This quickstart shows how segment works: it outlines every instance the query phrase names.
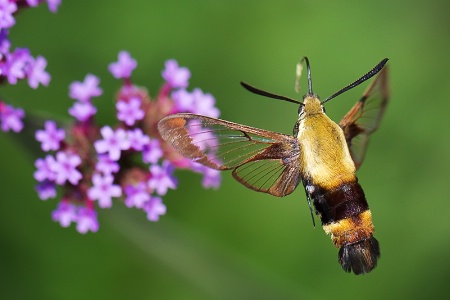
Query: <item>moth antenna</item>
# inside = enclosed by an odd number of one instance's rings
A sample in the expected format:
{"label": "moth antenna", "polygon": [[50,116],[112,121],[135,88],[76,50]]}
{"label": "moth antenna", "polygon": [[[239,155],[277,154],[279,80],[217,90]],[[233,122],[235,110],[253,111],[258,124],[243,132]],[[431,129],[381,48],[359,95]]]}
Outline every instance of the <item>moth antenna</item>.
{"label": "moth antenna", "polygon": [[308,95],[313,95],[312,82],[310,66],[308,58],[305,56],[304,56],[301,61],[300,63],[303,63],[304,60],[306,63],[307,70],[308,84]]}
{"label": "moth antenna", "polygon": [[259,89],[248,84],[244,82],[241,82],[241,84],[244,88],[253,93],[270,98],[281,100],[289,102],[294,103],[301,105],[303,105],[303,103],[294,99],[292,99],[288,97],[275,94]]}
{"label": "moth antenna", "polygon": [[327,98],[321,102],[322,105],[326,102],[330,100],[360,84],[369,79],[378,73],[384,66],[387,62],[389,58],[385,58],[372,69],[367,73],[352,83],[346,86]]}
{"label": "moth antenna", "polygon": [[301,61],[297,64],[296,68],[296,72],[295,89],[296,93],[299,93],[300,91],[300,80],[303,68],[303,65]]}

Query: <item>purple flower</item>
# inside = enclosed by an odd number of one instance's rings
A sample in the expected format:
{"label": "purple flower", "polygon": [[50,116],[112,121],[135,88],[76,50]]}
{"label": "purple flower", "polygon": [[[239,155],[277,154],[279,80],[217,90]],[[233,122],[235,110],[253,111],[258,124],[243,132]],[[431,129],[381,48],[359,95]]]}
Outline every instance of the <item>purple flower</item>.
{"label": "purple flower", "polygon": [[145,136],[140,128],[136,128],[133,130],[129,130],[128,133],[128,139],[130,143],[130,147],[135,150],[140,151],[144,149],[144,147],[150,143],[150,137],[146,135]]}
{"label": "purple flower", "polygon": [[150,142],[145,145],[144,144],[142,155],[143,161],[146,163],[157,163],[159,159],[163,156],[163,152],[161,148],[160,149],[160,144],[159,140],[155,139],[151,139]]}
{"label": "purple flower", "polygon": [[116,108],[118,112],[117,114],[117,118],[122,121],[125,122],[126,125],[130,126],[134,125],[137,120],[139,120],[143,119],[144,115],[144,113],[141,109],[141,101],[138,97],[133,97],[127,102],[128,101],[119,100],[116,104]]}
{"label": "purple flower", "polygon": [[205,188],[217,188],[219,187],[221,182],[221,178],[220,171],[210,168],[204,166],[200,164],[193,162],[192,163],[192,169],[197,172],[201,173],[203,175],[202,182],[202,186]]}
{"label": "purple flower", "polygon": [[64,200],[59,203],[57,209],[52,212],[52,218],[55,222],[59,222],[60,223],[62,227],[66,227],[70,226],[71,222],[77,221],[76,220],[77,216],[76,211],[76,206]]}
{"label": "purple flower", "polygon": [[1,127],[2,131],[6,132],[10,130],[14,131],[15,132],[20,132],[23,128],[23,124],[21,119],[25,116],[23,109],[19,108],[17,108],[17,109],[10,105],[4,105],[2,106],[0,103],[0,107],[4,107],[2,111],[0,108],[0,117]]}
{"label": "purple flower", "polygon": [[69,114],[71,115],[81,122],[84,122],[88,120],[91,116],[95,115],[97,111],[95,107],[89,102],[75,102],[73,106],[69,109]]}
{"label": "purple flower", "polygon": [[60,5],[61,1],[62,0],[47,0],[48,7],[51,12],[56,13],[59,5]]}
{"label": "purple flower", "polygon": [[27,4],[31,7],[35,7],[39,5],[41,0],[26,0]]}
{"label": "purple flower", "polygon": [[130,78],[131,76],[132,71],[136,68],[137,64],[136,60],[133,59],[127,51],[121,51],[118,55],[118,61],[110,64],[108,67],[108,69],[112,74],[115,78],[120,79]]}
{"label": "purple flower", "polygon": [[159,197],[151,197],[151,199],[144,204],[144,210],[147,214],[147,216],[148,220],[153,221],[155,222],[159,220],[159,216],[165,214],[166,212],[166,207],[163,203],[161,198]]}
{"label": "purple flower", "polygon": [[[10,40],[9,42],[8,37],[9,33],[7,29],[1,29],[0,32],[0,54],[5,54],[9,52],[9,49],[11,45]],[[0,55],[0,58],[2,58],[2,55]],[[0,71],[1,73],[1,68]]]}
{"label": "purple flower", "polygon": [[28,80],[29,86],[35,89],[37,88],[39,84],[46,86],[49,84],[51,78],[50,76],[45,70],[47,63],[46,59],[42,56],[38,56],[34,61],[29,72],[28,73]]}
{"label": "purple flower", "polygon": [[52,170],[53,166],[57,163],[53,156],[49,155],[48,155],[44,158],[46,159],[38,158],[35,162],[35,166],[37,169],[34,173],[34,177],[37,181],[42,182],[46,180],[48,180],[53,181],[56,177],[56,173]]}
{"label": "purple flower", "polygon": [[171,93],[171,96],[174,101],[175,106],[178,112],[194,112],[195,110],[194,102],[194,98],[191,93],[184,89],[180,89]]}
{"label": "purple flower", "polygon": [[210,94],[206,93],[205,95],[201,89],[197,88],[193,90],[192,95],[194,99],[194,113],[211,117],[216,118],[220,115],[220,113],[219,109],[215,107],[215,101],[214,97]]}
{"label": "purple flower", "polygon": [[189,112],[216,118],[219,116],[220,112],[215,106],[215,99],[211,94],[205,93],[200,89],[196,87],[191,94],[184,89],[182,89],[172,92],[171,95],[174,101],[177,111],[184,112]]}
{"label": "purple flower", "polygon": [[97,214],[93,209],[84,207],[79,207],[78,212],[75,222],[76,220],[77,226],[76,224],[76,229],[79,233],[84,234],[88,232],[88,231],[97,232],[99,228],[99,224],[97,218]]}
{"label": "purple flower", "polygon": [[188,86],[188,82],[191,75],[189,70],[187,68],[183,67],[179,67],[179,66],[176,60],[168,60],[165,64],[165,68],[162,72],[162,76],[167,83],[173,88],[185,88]]}
{"label": "purple flower", "polygon": [[37,141],[41,142],[41,147],[43,151],[47,151],[52,150],[57,151],[60,147],[60,142],[65,139],[65,134],[64,129],[58,129],[56,126],[56,122],[52,121],[46,121],[44,127],[45,125],[45,130],[37,130],[35,136]]}
{"label": "purple flower", "polygon": [[51,165],[52,170],[55,174],[55,182],[60,185],[63,185],[67,181],[74,185],[78,184],[79,180],[82,178],[82,174],[75,168],[81,164],[81,158],[76,154],[68,153],[60,151],[56,153],[56,162]]}
{"label": "purple flower", "polygon": [[130,147],[130,143],[126,131],[120,128],[114,132],[109,126],[103,126],[100,131],[103,138],[102,140],[99,140],[94,143],[94,146],[98,154],[104,153],[108,153],[110,159],[116,161],[120,158],[122,150],[128,150]]}
{"label": "purple flower", "polygon": [[173,175],[174,170],[174,166],[168,161],[164,159],[162,166],[154,165],[150,166],[151,177],[148,181],[148,185],[151,189],[156,191],[160,195],[162,196],[166,194],[168,189],[175,189],[177,185],[176,179]]}
{"label": "purple flower", "polygon": [[90,100],[90,98],[102,95],[102,89],[98,87],[99,82],[99,78],[91,74],[85,76],[84,82],[74,81],[70,86],[69,96],[73,99],[78,100],[82,102],[86,102]]}
{"label": "purple flower", "polygon": [[147,191],[147,186],[144,182],[140,182],[136,185],[130,185],[126,186],[124,192],[126,196],[125,201],[125,205],[130,208],[132,207],[143,208],[145,203],[150,200],[150,195],[148,189]]}
{"label": "purple flower", "polygon": [[106,175],[107,174],[117,173],[118,172],[120,168],[119,164],[115,161],[111,160],[107,154],[101,154],[103,155],[98,155],[98,161],[96,164],[95,169],[99,172],[101,172]]}
{"label": "purple flower", "polygon": [[40,199],[42,200],[46,200],[51,198],[55,198],[57,194],[56,189],[56,187],[54,183],[48,180],[46,180],[42,182],[38,184],[37,184],[35,188],[37,192]]}
{"label": "purple flower", "polygon": [[114,177],[108,174],[103,176],[99,174],[94,174],[92,178],[93,186],[88,189],[87,193],[88,197],[92,200],[98,200],[100,208],[108,208],[112,206],[112,197],[120,197],[122,194],[122,189],[117,185],[113,185]]}
{"label": "purple flower", "polygon": [[24,79],[27,73],[27,70],[32,64],[34,60],[30,53],[28,49],[24,48],[16,48],[13,53],[6,54],[6,61],[2,68],[3,73],[7,78],[9,83],[13,85],[17,83],[18,79]]}
{"label": "purple flower", "polygon": [[0,0],[0,29],[13,27],[12,26],[15,24],[15,20],[13,16],[13,13],[17,11],[17,4],[8,0]]}

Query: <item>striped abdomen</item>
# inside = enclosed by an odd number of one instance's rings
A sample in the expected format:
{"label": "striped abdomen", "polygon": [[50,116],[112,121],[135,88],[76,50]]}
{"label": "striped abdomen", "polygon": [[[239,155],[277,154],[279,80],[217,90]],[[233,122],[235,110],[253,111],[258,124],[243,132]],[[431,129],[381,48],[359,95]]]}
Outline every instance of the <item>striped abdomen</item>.
{"label": "striped abdomen", "polygon": [[324,230],[327,234],[331,234],[332,241],[336,247],[340,248],[339,253],[339,261],[343,269],[347,272],[353,271],[356,274],[362,274],[370,272],[376,266],[380,253],[378,241],[373,236],[374,229],[371,214],[363,190],[355,178],[355,182],[347,182],[330,189],[326,189],[314,184],[309,180],[304,180],[305,189],[312,200],[317,214],[320,216]]}

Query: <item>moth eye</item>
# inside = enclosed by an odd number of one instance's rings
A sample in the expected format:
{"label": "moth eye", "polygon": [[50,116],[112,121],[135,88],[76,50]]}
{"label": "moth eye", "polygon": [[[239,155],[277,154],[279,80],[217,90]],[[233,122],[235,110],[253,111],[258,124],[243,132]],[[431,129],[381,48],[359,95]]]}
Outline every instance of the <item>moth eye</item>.
{"label": "moth eye", "polygon": [[299,117],[302,113],[303,115],[304,109],[304,105],[300,105],[298,111],[298,112]]}
{"label": "moth eye", "polygon": [[323,113],[326,113],[326,111],[324,106],[322,106],[322,109]]}

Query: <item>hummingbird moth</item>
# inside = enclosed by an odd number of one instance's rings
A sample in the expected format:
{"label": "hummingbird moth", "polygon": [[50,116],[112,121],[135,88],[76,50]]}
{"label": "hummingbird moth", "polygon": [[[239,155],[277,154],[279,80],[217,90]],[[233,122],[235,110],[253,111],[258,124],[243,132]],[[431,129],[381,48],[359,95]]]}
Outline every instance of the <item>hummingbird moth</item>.
{"label": "hummingbird moth", "polygon": [[[311,213],[313,205],[316,214],[320,217],[324,231],[331,236],[333,244],[339,249],[338,260],[344,270],[358,274],[365,274],[374,269],[380,256],[379,242],[373,237],[374,229],[371,212],[362,189],[355,174],[356,170],[361,166],[371,134],[377,129],[388,102],[387,69],[385,65],[389,59],[384,59],[366,74],[322,101],[313,91],[310,66],[308,58],[304,57],[301,63],[306,62],[308,82],[308,91],[300,101],[261,90],[242,82],[242,86],[251,92],[267,97],[299,104],[298,118],[294,126],[293,135],[283,134],[209,117],[187,113],[179,113],[165,117],[157,125],[162,138],[173,146],[181,155],[205,166],[218,170],[231,170],[234,178],[243,185],[253,190],[281,197],[291,194],[302,181]],[[377,75],[360,99],[337,125],[325,113],[323,104],[341,94],[369,79]]]}

